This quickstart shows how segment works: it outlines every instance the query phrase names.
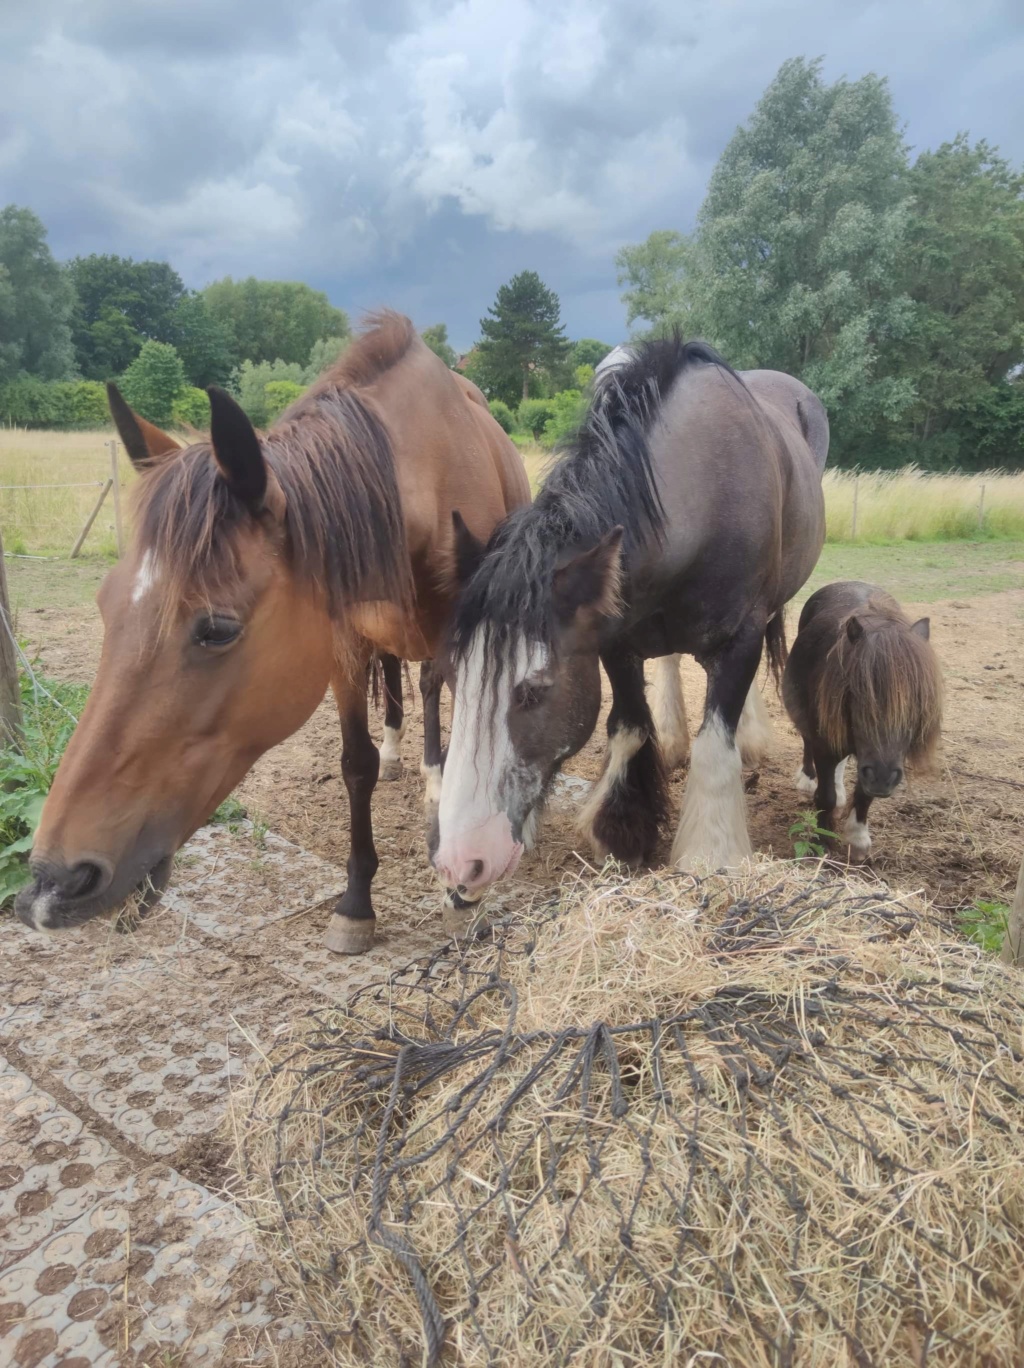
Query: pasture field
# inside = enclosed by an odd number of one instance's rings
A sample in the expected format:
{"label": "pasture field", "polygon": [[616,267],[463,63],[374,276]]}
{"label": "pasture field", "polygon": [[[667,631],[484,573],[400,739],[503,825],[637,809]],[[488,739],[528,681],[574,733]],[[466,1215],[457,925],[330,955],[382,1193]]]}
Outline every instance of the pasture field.
{"label": "pasture field", "polygon": [[[895,472],[863,473],[827,471],[824,480],[829,544],[851,541],[855,491],[857,504],[856,543],[866,545],[921,541],[1024,539],[1024,473],[926,474],[913,468]],[[0,520],[7,552],[66,557],[109,474],[109,454],[104,444],[112,434],[105,431],[62,433],[0,428]],[[111,557],[115,551],[113,504],[109,496],[81,554],[90,557]],[[539,488],[552,454],[535,446],[522,452],[534,492]],[[119,469],[122,486],[128,488],[136,477],[123,450],[119,446]]]}

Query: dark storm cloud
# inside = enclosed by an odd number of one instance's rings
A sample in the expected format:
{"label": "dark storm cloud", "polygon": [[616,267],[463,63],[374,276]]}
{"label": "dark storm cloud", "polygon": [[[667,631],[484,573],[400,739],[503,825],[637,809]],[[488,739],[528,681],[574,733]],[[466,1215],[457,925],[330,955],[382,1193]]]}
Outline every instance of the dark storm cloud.
{"label": "dark storm cloud", "polygon": [[385,302],[407,309],[421,324],[445,318],[457,343],[468,344],[498,285],[517,269],[534,268],[560,293],[570,333],[619,338],[623,325],[613,262],[616,248],[659,227],[690,227],[715,158],[786,56],[824,54],[827,77],[887,74],[911,144],[930,146],[966,128],[999,144],[1015,160],[1024,157],[1024,20],[1017,0],[892,0],[888,4],[838,0],[591,0],[554,4],[533,0],[303,0],[286,6],[276,0],[38,0],[32,7],[7,1],[0,10],[0,199],[32,205],[48,225],[57,254],[110,250],[169,259],[196,286],[225,272],[307,278],[353,312]]}

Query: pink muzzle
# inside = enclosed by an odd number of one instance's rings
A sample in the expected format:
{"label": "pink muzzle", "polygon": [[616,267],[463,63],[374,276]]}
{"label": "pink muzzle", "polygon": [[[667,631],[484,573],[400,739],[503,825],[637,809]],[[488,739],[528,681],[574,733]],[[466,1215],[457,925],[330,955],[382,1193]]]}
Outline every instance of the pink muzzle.
{"label": "pink muzzle", "polygon": [[523,853],[523,843],[513,841],[511,824],[506,813],[492,815],[480,826],[442,841],[433,863],[448,887],[470,894],[480,892],[496,881],[513,873]]}

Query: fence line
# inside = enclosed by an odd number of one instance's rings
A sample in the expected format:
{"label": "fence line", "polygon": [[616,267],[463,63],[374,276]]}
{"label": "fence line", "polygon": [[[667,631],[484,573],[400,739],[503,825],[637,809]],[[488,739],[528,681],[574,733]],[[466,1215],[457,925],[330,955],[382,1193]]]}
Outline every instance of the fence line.
{"label": "fence line", "polygon": [[19,490],[27,490],[67,488],[77,488],[98,487],[104,483],[101,479],[97,481],[66,483],[0,485],[0,491]]}

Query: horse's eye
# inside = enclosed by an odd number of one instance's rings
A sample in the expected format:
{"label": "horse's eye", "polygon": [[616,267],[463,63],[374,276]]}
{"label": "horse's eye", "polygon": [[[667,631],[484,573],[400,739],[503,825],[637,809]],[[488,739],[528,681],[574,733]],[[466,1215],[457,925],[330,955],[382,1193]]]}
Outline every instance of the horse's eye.
{"label": "horse's eye", "polygon": [[527,712],[537,707],[543,701],[549,690],[549,685],[533,682],[524,681],[516,686],[514,693],[514,704],[517,710]]}
{"label": "horse's eye", "polygon": [[195,625],[193,632],[193,638],[197,645],[211,648],[226,647],[238,639],[242,631],[242,624],[235,619],[220,615],[211,615],[200,618]]}

